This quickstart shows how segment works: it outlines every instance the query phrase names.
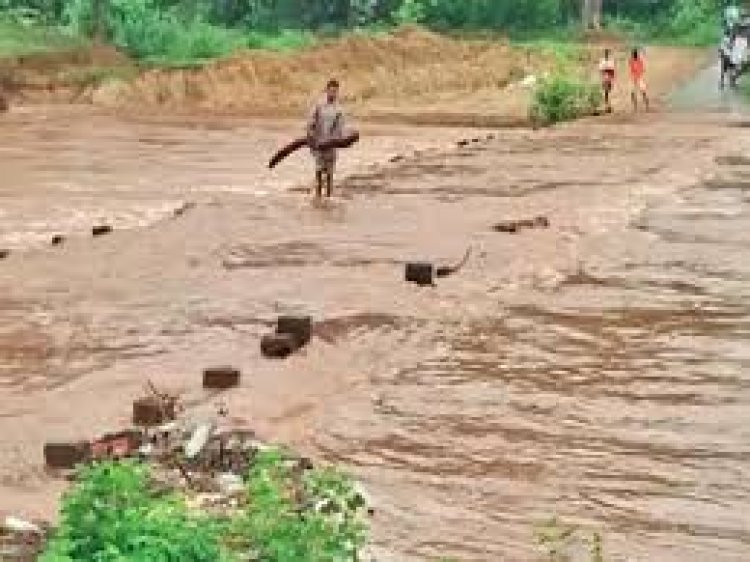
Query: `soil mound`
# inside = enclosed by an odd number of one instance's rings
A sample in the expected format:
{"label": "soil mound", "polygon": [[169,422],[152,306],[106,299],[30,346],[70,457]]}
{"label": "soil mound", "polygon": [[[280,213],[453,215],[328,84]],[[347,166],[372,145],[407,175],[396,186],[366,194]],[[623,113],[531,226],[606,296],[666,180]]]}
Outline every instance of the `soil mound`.
{"label": "soil mound", "polygon": [[261,115],[299,114],[310,102],[310,94],[320,90],[328,77],[335,76],[343,80],[345,101],[351,106],[362,108],[372,104],[381,105],[404,101],[414,102],[424,98],[503,87],[515,78],[523,76],[525,67],[532,62],[531,57],[503,42],[480,40],[457,40],[414,28],[406,28],[390,34],[376,35],[360,34],[322,43],[308,50],[292,53],[278,53],[247,51],[199,69],[147,71],[133,82],[111,88],[103,103],[116,106],[133,105],[216,112]]}

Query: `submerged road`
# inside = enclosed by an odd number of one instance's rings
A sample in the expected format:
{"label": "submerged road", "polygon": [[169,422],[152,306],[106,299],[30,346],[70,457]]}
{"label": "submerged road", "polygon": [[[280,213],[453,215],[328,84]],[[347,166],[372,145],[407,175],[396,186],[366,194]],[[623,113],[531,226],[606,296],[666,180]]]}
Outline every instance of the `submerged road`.
{"label": "submerged road", "polygon": [[[214,409],[217,399],[199,391],[200,368],[213,363],[235,363],[245,374],[241,388],[221,396],[232,416],[246,419],[263,436],[299,447],[316,457],[341,463],[363,480],[375,501],[374,538],[385,559],[407,561],[452,556],[464,561],[535,561],[534,526],[553,514],[603,535],[608,560],[745,562],[750,554],[750,229],[750,132],[733,113],[660,114],[581,122],[549,130],[477,131],[375,127],[341,160],[346,179],[332,202],[313,206],[301,191],[310,162],[300,154],[271,174],[264,169],[266,154],[295,132],[293,125],[252,122],[135,123],[61,110],[16,112],[1,122],[0,246],[14,250],[0,265],[0,493],[2,508],[20,514],[51,516],[61,484],[42,471],[41,446],[48,438],[83,437],[128,423],[131,403],[149,376],[162,387],[177,389],[200,411]],[[314,314],[317,335],[305,352],[280,363],[262,360],[257,342],[276,314],[288,311]],[[476,250],[466,269],[429,289],[402,282],[405,259],[452,261],[469,246]],[[551,227],[506,234],[491,229],[500,220],[530,218],[547,216]],[[92,223],[112,222],[114,234],[93,240],[87,233]],[[69,236],[65,245],[52,248],[47,241],[55,232]],[[194,204],[184,214],[172,216],[186,201]],[[478,139],[458,147],[459,138]]]}

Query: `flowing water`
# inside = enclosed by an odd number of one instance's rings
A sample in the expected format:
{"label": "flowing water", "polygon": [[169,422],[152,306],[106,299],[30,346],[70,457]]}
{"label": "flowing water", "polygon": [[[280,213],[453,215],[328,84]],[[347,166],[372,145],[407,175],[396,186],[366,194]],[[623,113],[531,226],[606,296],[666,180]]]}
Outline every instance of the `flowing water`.
{"label": "flowing water", "polygon": [[[301,192],[310,162],[296,155],[271,174],[262,165],[275,146],[295,133],[291,124],[200,122],[137,122],[65,110],[14,113],[0,121],[4,141],[0,151],[0,246],[14,250],[0,265],[3,319],[0,329],[0,509],[47,515],[60,487],[41,471],[41,443],[51,437],[81,436],[124,423],[146,377],[181,391],[197,410],[212,408],[217,398],[197,390],[200,368],[213,362],[234,363],[245,372],[242,387],[220,398],[232,413],[266,435],[348,467],[363,480],[375,503],[374,538],[383,560],[536,560],[534,526],[553,515],[603,535],[608,560],[743,562],[750,559],[750,229],[750,132],[727,115],[644,116],[537,131],[474,131],[372,128],[358,147],[342,154],[343,185],[333,202],[315,205]],[[317,336],[305,352],[281,363],[261,360],[257,340],[280,310],[313,313]],[[448,264],[470,246],[475,250],[465,269],[427,289],[403,283],[403,262],[420,258]],[[506,234],[491,229],[500,220],[528,218],[547,215],[551,227]],[[86,232],[101,220],[115,225],[115,234],[92,240]],[[52,248],[47,241],[56,232],[69,236],[64,245]]]}

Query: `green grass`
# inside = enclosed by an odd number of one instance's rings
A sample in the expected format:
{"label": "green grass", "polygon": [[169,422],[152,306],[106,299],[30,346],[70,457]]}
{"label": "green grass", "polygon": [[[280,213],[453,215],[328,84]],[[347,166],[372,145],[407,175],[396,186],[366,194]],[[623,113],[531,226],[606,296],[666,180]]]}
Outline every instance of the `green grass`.
{"label": "green grass", "polygon": [[262,49],[276,51],[291,51],[308,47],[312,45],[316,42],[316,38],[310,31],[292,30],[283,30],[272,33],[268,32],[254,31],[248,32],[246,36],[246,47],[253,49]]}
{"label": "green grass", "polygon": [[586,53],[582,44],[571,40],[549,39],[529,39],[531,40],[517,41],[513,42],[514,46],[525,49],[533,54],[540,55],[554,60],[558,67],[564,68],[582,60]]}
{"label": "green grass", "polygon": [[70,50],[87,46],[88,42],[82,38],[66,32],[60,28],[39,26],[34,25],[28,26],[17,23],[0,21],[0,57],[11,57]]}
{"label": "green grass", "polygon": [[634,43],[657,45],[686,46],[695,47],[718,45],[720,37],[720,23],[718,17],[714,17],[692,22],[683,23],[676,29],[670,20],[658,20],[648,23],[640,22],[625,18],[610,19],[606,22],[607,28],[623,35]]}

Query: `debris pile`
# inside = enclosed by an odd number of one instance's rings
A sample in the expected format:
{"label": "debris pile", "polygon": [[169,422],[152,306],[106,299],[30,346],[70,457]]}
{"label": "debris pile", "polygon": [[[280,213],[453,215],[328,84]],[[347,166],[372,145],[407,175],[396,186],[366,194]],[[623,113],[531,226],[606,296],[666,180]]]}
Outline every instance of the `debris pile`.
{"label": "debris pile", "polygon": [[50,529],[46,524],[29,521],[10,515],[0,518],[0,560],[18,562],[33,562],[42,551]]}
{"label": "debris pile", "polygon": [[[224,514],[229,514],[240,506],[244,495],[244,480],[258,453],[271,447],[259,440],[254,430],[231,423],[226,407],[220,406],[215,416],[204,419],[194,419],[186,415],[176,396],[158,390],[149,380],[146,395],[135,400],[133,404],[133,427],[105,434],[90,440],[63,442],[49,442],[43,447],[46,467],[58,475],[73,479],[77,465],[98,461],[117,459],[138,459],[150,464],[155,486],[159,490],[179,491],[186,496],[190,505],[203,510]],[[292,338],[295,346],[303,346],[312,336],[312,321],[308,318],[286,317],[279,320],[279,329]],[[229,388],[239,381],[240,371],[232,367],[211,367],[204,371],[204,385],[208,388]],[[287,462],[300,473],[313,468],[312,462],[305,458],[290,457]]]}

